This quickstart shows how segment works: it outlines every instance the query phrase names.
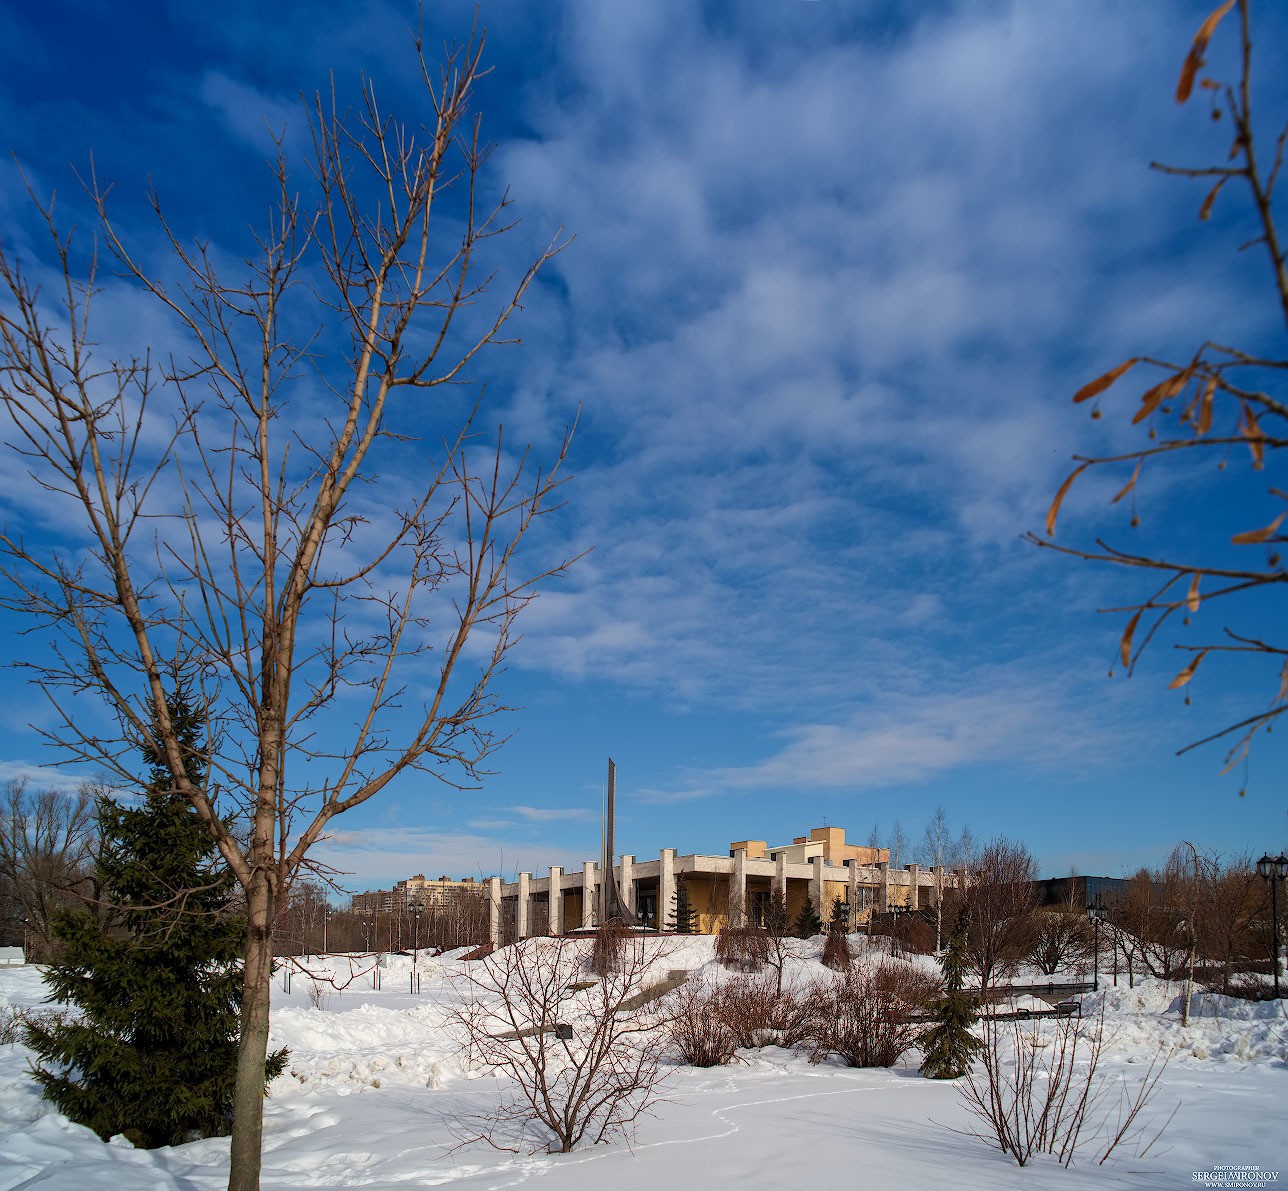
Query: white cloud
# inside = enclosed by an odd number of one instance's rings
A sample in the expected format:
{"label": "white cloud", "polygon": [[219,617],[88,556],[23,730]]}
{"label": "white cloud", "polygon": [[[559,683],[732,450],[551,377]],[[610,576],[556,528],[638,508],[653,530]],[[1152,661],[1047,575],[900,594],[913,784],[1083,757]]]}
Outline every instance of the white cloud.
{"label": "white cloud", "polygon": [[595,821],[598,817],[598,812],[585,808],[543,808],[519,805],[508,808],[527,822],[540,823],[566,821]]}

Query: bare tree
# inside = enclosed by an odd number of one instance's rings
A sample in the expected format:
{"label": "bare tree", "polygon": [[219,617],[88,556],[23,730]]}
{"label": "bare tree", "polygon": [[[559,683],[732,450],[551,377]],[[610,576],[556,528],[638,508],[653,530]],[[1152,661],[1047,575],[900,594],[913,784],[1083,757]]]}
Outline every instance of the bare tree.
{"label": "bare tree", "polygon": [[[501,1112],[484,1120],[476,1136],[501,1148],[570,1151],[586,1140],[593,1143],[629,1133],[635,1121],[658,1097],[662,1077],[659,1046],[642,1035],[658,1023],[647,999],[644,981],[649,968],[660,956],[656,942],[634,935],[624,941],[619,963],[594,982],[586,982],[590,942],[576,939],[533,939],[498,950],[476,965],[463,965],[458,976],[465,1005],[454,1018],[470,1061],[492,1068],[506,1078]],[[522,1120],[544,1129],[539,1146],[502,1131]]]}
{"label": "bare tree", "polygon": [[1182,927],[1183,913],[1177,906],[1173,891],[1168,889],[1164,874],[1141,869],[1129,879],[1124,894],[1106,900],[1108,921],[1114,929],[1117,943],[1124,949],[1129,965],[1129,980],[1133,980],[1137,963],[1150,975],[1162,979],[1172,979],[1182,968],[1185,950],[1185,935]]}
{"label": "bare tree", "polygon": [[280,956],[314,954],[322,952],[324,948],[323,922],[329,911],[326,888],[320,881],[302,878],[293,882],[281,900],[275,932],[275,954]]}
{"label": "bare tree", "polygon": [[0,797],[0,880],[7,892],[11,914],[25,922],[26,942],[38,957],[47,958],[53,949],[52,920],[59,911],[75,907],[98,910],[94,880],[94,851],[97,840],[94,787],[83,785],[75,794],[56,790],[32,791],[25,779],[6,782]]}
{"label": "bare tree", "polygon": [[964,825],[954,846],[953,854],[955,866],[963,877],[968,877],[977,860],[979,849],[978,841],[969,825]]}
{"label": "bare tree", "polygon": [[929,861],[932,872],[935,895],[935,949],[937,954],[942,948],[943,918],[943,904],[945,889],[947,884],[946,871],[952,860],[953,842],[949,832],[949,820],[942,804],[936,807],[925,827],[922,841],[923,857]]}
{"label": "bare tree", "polygon": [[1093,954],[1094,945],[1092,928],[1085,912],[1065,905],[1040,909],[1034,912],[1031,921],[1029,958],[1045,975],[1053,976],[1062,968],[1075,964],[1083,965]]}
{"label": "bare tree", "polygon": [[[0,397],[10,418],[9,443],[65,532],[81,531],[66,547],[3,530],[9,606],[45,632],[51,650],[32,670],[63,719],[50,736],[66,753],[127,781],[141,746],[166,760],[177,790],[195,806],[244,892],[247,921],[241,1039],[229,1188],[258,1187],[273,934],[283,896],[334,818],[367,802],[405,773],[468,787],[499,740],[491,718],[502,707],[491,685],[516,640],[515,621],[538,580],[558,570],[518,548],[557,490],[568,438],[542,469],[500,435],[480,444],[482,397],[459,402],[472,360],[494,343],[560,242],[553,241],[491,306],[478,256],[507,226],[508,195],[489,207],[478,183],[488,154],[470,110],[483,44],[476,36],[434,72],[416,39],[429,123],[412,127],[388,117],[365,78],[357,111],[346,112],[332,90],[304,107],[312,145],[300,180],[289,169],[283,139],[272,164],[277,206],[249,255],[183,239],[151,200],[172,257],[161,274],[134,252],[109,215],[106,190],[93,176],[86,185],[97,216],[96,249],[85,254],[41,203],[58,285],[47,295],[14,256],[0,252]],[[175,355],[100,353],[91,332],[100,291],[98,250],[185,346]],[[203,710],[207,784],[190,781],[165,696],[182,685]],[[441,445],[421,446],[413,436],[428,431]]]}
{"label": "bare tree", "polygon": [[[1268,454],[1288,446],[1288,405],[1274,394],[1288,357],[1206,341],[1185,362],[1135,355],[1078,390],[1074,402],[1092,401],[1092,418],[1101,417],[1101,395],[1126,373],[1140,364],[1156,374],[1131,419],[1148,437],[1132,449],[1105,455],[1075,457],[1076,467],[1065,480],[1047,513],[1046,538],[1028,534],[1030,542],[1074,557],[1129,568],[1151,578],[1152,590],[1140,601],[1104,611],[1128,615],[1118,651],[1129,675],[1145,650],[1165,627],[1198,625],[1201,611],[1219,599],[1228,619],[1217,634],[1208,617],[1199,640],[1174,642],[1187,658],[1170,685],[1187,690],[1202,660],[1210,653],[1271,660],[1279,671],[1267,705],[1181,749],[1232,736],[1226,769],[1245,757],[1254,737],[1288,708],[1288,643],[1282,639],[1280,617],[1261,628],[1266,589],[1288,582],[1282,555],[1288,491],[1270,485],[1266,503],[1240,510],[1237,521],[1224,529],[1233,552],[1222,541],[1203,543],[1198,520],[1190,521],[1183,553],[1119,548],[1098,537],[1093,547],[1056,545],[1051,541],[1062,502],[1079,476],[1091,468],[1131,473],[1113,499],[1116,503],[1133,492],[1144,468],[1192,457],[1195,463],[1210,460],[1221,470],[1242,459],[1254,473],[1264,470]],[[1209,188],[1198,213],[1205,221],[1227,186],[1250,201],[1256,232],[1243,247],[1265,247],[1272,300],[1288,327],[1288,267],[1276,220],[1274,191],[1283,162],[1287,128],[1279,134],[1267,161],[1259,156],[1251,102],[1253,49],[1248,0],[1226,0],[1202,22],[1181,71],[1175,99],[1188,102],[1197,78],[1213,120],[1228,120],[1231,134],[1228,158],[1215,166],[1181,168],[1151,163],[1154,170],[1201,181]],[[1239,25],[1239,78],[1234,84],[1199,76],[1210,38],[1237,2]],[[1167,509],[1169,522],[1181,516],[1174,500]],[[1142,523],[1133,498],[1131,520],[1133,528]]]}
{"label": "bare tree", "polygon": [[891,869],[897,869],[904,861],[907,845],[907,841],[903,826],[897,818],[889,831],[888,844],[890,856],[889,861]]}
{"label": "bare tree", "polygon": [[1198,922],[1201,954],[1209,964],[1220,972],[1219,982],[1211,971],[1207,978],[1209,985],[1226,994],[1231,993],[1233,976],[1238,969],[1260,959],[1265,954],[1254,927],[1263,905],[1265,883],[1258,878],[1251,857],[1245,853],[1237,855],[1224,862],[1213,861],[1208,876],[1209,880]]}
{"label": "bare tree", "polygon": [[763,930],[768,939],[765,954],[765,963],[775,972],[775,994],[781,997],[784,990],[784,975],[788,960],[794,956],[795,938],[785,898],[776,891],[771,893],[764,912]]}
{"label": "bare tree", "polygon": [[982,987],[987,987],[998,977],[1011,972],[1029,953],[1031,940],[1031,914],[1035,901],[1035,864],[1027,849],[1021,844],[998,837],[985,846],[973,868],[971,880],[963,894],[968,956]]}

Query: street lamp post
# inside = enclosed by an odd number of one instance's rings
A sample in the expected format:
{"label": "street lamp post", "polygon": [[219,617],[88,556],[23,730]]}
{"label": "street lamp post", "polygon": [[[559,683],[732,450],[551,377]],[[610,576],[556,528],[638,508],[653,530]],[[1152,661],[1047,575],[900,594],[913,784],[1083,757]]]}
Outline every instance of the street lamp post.
{"label": "street lamp post", "polygon": [[1094,990],[1098,992],[1099,984],[1099,965],[1100,951],[1099,934],[1101,922],[1106,912],[1103,906],[1098,902],[1087,907],[1087,914],[1093,925],[1094,975]]}
{"label": "street lamp post", "polygon": [[889,906],[889,912],[891,917],[890,926],[890,955],[893,959],[896,953],[895,948],[898,917],[905,909],[901,906]]}
{"label": "street lamp post", "polygon": [[1279,976],[1280,949],[1277,901],[1277,885],[1288,878],[1288,857],[1281,853],[1278,857],[1272,857],[1266,854],[1258,860],[1256,867],[1258,876],[1270,883],[1272,912],[1272,964],[1274,997],[1277,1001],[1280,997]]}
{"label": "street lamp post", "polygon": [[424,907],[418,902],[410,906],[413,922],[414,937],[413,942],[413,968],[411,978],[411,992],[414,996],[419,991],[418,958],[419,921]]}

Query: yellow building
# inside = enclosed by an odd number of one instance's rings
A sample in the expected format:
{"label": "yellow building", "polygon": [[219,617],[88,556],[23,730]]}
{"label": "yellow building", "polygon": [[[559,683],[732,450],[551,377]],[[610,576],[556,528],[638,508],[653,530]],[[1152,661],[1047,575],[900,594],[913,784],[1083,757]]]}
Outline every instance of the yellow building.
{"label": "yellow building", "polygon": [[[892,871],[887,850],[846,843],[844,829],[825,826],[774,848],[759,839],[733,841],[728,856],[679,855],[676,849],[663,849],[657,860],[643,861],[623,854],[612,870],[626,905],[645,927],[669,929],[678,881],[684,881],[701,933],[714,933],[727,924],[737,926],[760,922],[773,897],[783,897],[790,918],[796,919],[808,898],[825,921],[838,898],[846,908],[852,928],[865,923],[873,913],[885,913],[893,907],[932,908],[938,891],[956,885],[953,874],[912,865]],[[545,878],[522,872],[512,884],[494,878],[487,883],[492,941],[497,943],[594,926],[600,865],[588,860],[577,870],[552,866]]]}

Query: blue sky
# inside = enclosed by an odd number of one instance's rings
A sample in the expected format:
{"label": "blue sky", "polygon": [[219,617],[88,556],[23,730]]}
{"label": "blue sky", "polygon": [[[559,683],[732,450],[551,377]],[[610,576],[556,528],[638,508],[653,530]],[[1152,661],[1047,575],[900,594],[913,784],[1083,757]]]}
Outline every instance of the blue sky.
{"label": "blue sky", "polygon": [[[481,5],[492,67],[478,103],[493,142],[488,187],[510,186],[523,222],[498,250],[500,268],[515,268],[561,226],[578,237],[543,276],[518,325],[525,346],[494,353],[480,370],[510,431],[547,452],[580,408],[568,505],[543,530],[544,549],[591,553],[530,607],[501,695],[518,710],[485,787],[462,795],[413,777],[337,823],[323,853],[354,889],[412,874],[538,871],[595,855],[606,757],[619,763],[619,848],[722,852],[733,838],[787,840],[827,821],[859,840],[899,822],[913,847],[937,804],[981,839],[1002,833],[1028,843],[1046,876],[1077,869],[1114,875],[1160,860],[1181,837],[1222,853],[1286,846],[1285,751],[1273,736],[1224,778],[1219,746],[1176,757],[1185,743],[1264,705],[1273,680],[1256,666],[1207,663],[1189,706],[1166,686],[1179,657],[1161,640],[1131,680],[1109,679],[1123,618],[1096,614],[1142,593],[1126,575],[1065,561],[1027,545],[1075,453],[1130,443],[1130,386],[1095,424],[1068,399],[1084,382],[1130,354],[1188,356],[1205,337],[1252,347],[1282,340],[1262,258],[1234,252],[1250,228],[1242,202],[1224,197],[1208,224],[1195,221],[1201,189],[1148,171],[1150,159],[1207,165],[1229,142],[1200,104],[1174,105],[1175,75],[1206,3],[841,3],[836,0],[496,2]],[[297,96],[335,81],[351,97],[364,70],[390,110],[416,110],[410,4],[130,5],[57,1],[0,11],[1,224],[23,246],[32,226],[15,160],[42,195],[55,187],[76,211],[74,168],[112,179],[117,220],[146,241],[149,177],[175,225],[235,256],[264,208],[265,121],[302,145]],[[1194,545],[1254,526],[1277,464],[1250,480],[1239,461],[1228,473],[1158,468],[1139,488],[1135,531],[1108,478],[1077,488],[1062,513],[1061,540]],[[0,673],[0,775],[70,779],[29,728],[34,702],[19,673]],[[1288,109],[1288,80],[1267,77],[1288,23],[1278,5],[1258,3],[1264,114]],[[472,4],[426,4],[430,42],[468,33]],[[31,516],[19,483],[4,494],[5,518]],[[1215,68],[1229,61],[1229,30],[1212,47]]]}

